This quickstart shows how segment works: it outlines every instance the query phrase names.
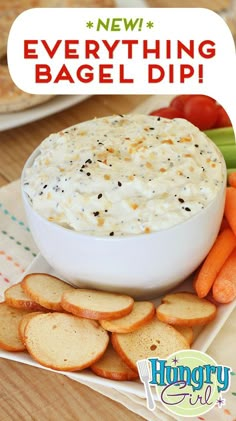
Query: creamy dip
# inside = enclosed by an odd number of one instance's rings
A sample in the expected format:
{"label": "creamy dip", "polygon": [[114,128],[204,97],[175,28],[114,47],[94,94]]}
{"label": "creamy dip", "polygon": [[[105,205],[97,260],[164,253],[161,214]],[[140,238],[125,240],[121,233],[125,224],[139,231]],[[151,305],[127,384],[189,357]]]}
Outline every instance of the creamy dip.
{"label": "creamy dip", "polygon": [[215,197],[223,182],[224,165],[222,156],[212,142],[192,124],[183,119],[171,120],[154,116],[138,115],[119,115],[85,122],[51,135],[42,142],[39,153],[32,166],[25,171],[24,189],[28,196],[34,210],[50,221],[81,233],[99,236],[117,236],[149,233],[168,228],[186,220],[206,207]]}

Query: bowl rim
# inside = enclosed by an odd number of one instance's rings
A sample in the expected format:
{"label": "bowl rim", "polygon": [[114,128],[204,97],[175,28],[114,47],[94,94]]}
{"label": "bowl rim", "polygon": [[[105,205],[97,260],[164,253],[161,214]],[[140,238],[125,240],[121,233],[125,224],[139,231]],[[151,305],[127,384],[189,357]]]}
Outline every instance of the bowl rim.
{"label": "bowl rim", "polygon": [[190,223],[196,219],[201,215],[207,212],[210,207],[214,205],[220,195],[226,190],[227,174],[227,169],[225,161],[223,156],[221,152],[211,139],[207,138],[214,146],[221,157],[223,170],[223,177],[221,185],[214,198],[208,205],[199,211],[195,214],[180,222],[167,228],[164,228],[157,231],[152,231],[149,233],[144,233],[119,236],[112,236],[102,235],[98,236],[79,232],[69,228],[67,228],[48,220],[40,215],[31,205],[29,201],[27,193],[24,190],[24,179],[26,170],[30,167],[32,163],[35,159],[41,152],[40,151],[41,144],[38,145],[36,149],[32,152],[28,158],[25,163],[22,171],[20,180],[22,197],[24,202],[30,209],[34,216],[50,227],[52,227],[56,230],[60,232],[64,232],[68,234],[88,241],[90,239],[94,241],[105,241],[110,243],[121,242],[125,242],[132,241],[135,239],[139,241],[146,238],[151,238],[158,235],[162,235],[168,231],[173,230],[186,224]]}

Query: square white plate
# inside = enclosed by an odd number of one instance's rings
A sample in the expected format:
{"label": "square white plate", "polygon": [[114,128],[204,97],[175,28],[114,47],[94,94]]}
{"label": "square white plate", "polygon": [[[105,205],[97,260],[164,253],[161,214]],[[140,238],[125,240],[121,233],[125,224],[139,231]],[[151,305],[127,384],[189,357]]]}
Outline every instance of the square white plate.
{"label": "square white plate", "polygon": [[[144,388],[142,383],[139,381],[115,381],[102,378],[97,376],[87,369],[81,372],[75,372],[71,373],[65,372],[56,372],[63,374],[76,381],[88,382],[114,388],[119,391],[132,393],[142,398],[145,398]],[[209,346],[235,307],[236,305],[236,300],[228,305],[219,305],[216,319],[204,328],[193,343],[192,348],[197,350],[206,351]],[[52,371],[54,371],[40,365],[34,361],[32,359],[26,352],[9,352],[0,350],[0,357],[11,360]],[[23,276],[24,276],[28,273],[47,273],[57,275],[56,273],[49,265],[41,255],[38,255],[34,260]],[[190,279],[180,285],[175,291],[192,291],[192,280]],[[160,303],[160,298],[153,300],[153,301],[156,306]]]}

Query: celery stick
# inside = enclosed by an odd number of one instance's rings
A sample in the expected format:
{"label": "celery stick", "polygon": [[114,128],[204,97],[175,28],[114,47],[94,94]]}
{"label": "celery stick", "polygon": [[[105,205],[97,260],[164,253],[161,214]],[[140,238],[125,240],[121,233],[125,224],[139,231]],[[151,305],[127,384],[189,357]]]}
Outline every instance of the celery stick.
{"label": "celery stick", "polygon": [[236,174],[236,168],[231,168],[227,169],[227,173],[228,177],[231,173],[235,172]]}
{"label": "celery stick", "polygon": [[227,145],[221,146],[223,145],[218,145],[218,147],[223,155],[226,163],[227,168],[236,168],[236,145]]}
{"label": "celery stick", "polygon": [[236,142],[235,143],[235,138],[234,131],[232,127],[227,127],[225,128],[221,128],[208,130],[204,132],[215,144],[219,146],[222,145],[234,145]]}

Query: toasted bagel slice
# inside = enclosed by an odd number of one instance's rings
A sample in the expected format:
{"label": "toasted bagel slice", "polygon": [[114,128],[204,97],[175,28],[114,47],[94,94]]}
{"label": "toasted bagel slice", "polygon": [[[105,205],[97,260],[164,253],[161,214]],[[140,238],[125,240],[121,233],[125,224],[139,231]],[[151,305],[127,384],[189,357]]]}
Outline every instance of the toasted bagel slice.
{"label": "toasted bagel slice", "polygon": [[196,294],[188,292],[179,292],[166,295],[162,300],[162,304],[158,307],[156,311],[158,319],[163,322],[174,325],[179,326],[193,326],[208,323],[215,318],[216,314],[216,306],[212,303],[205,299],[199,298]]}
{"label": "toasted bagel slice", "polygon": [[27,314],[29,314],[27,310],[10,307],[8,305],[5,301],[0,304],[0,348],[5,350],[14,352],[19,351],[24,351],[25,347],[20,337],[18,329],[22,318]]}
{"label": "toasted bagel slice", "polygon": [[23,289],[26,294],[33,300],[37,303],[46,308],[50,310],[59,311],[63,311],[61,303],[62,294],[66,291],[70,290],[71,291],[75,289],[65,282],[51,275],[46,274],[42,273],[34,273],[25,276],[21,283]]}
{"label": "toasted bagel slice", "polygon": [[122,381],[135,379],[139,377],[136,372],[130,369],[116,352],[110,343],[103,356],[95,363],[90,367],[93,372],[98,376],[114,380]]}
{"label": "toasted bagel slice", "polygon": [[101,320],[100,323],[102,327],[106,330],[111,332],[122,333],[127,333],[132,332],[136,330],[145,324],[152,319],[155,313],[155,308],[153,303],[147,301],[134,302],[133,308],[131,312],[127,315],[121,318],[113,320]]}
{"label": "toasted bagel slice", "polygon": [[39,304],[34,301],[26,295],[20,283],[13,285],[4,291],[4,295],[6,303],[10,306],[15,308],[19,308],[26,309],[30,311],[42,311],[46,309]]}
{"label": "toasted bagel slice", "polygon": [[72,291],[68,291],[63,294],[61,303],[63,308],[67,311],[81,317],[98,320],[110,320],[120,318],[128,314],[132,311],[134,302],[133,298],[126,295],[118,294],[107,292],[95,290],[83,289],[75,289]]}
{"label": "toasted bagel slice", "polygon": [[83,319],[77,317],[69,314],[55,312],[37,315],[31,318],[26,325],[24,332],[24,337],[26,348],[33,358],[42,365],[56,370],[73,371],[81,370],[88,367],[97,361],[104,353],[108,345],[109,339],[109,335],[96,321]]}
{"label": "toasted bagel slice", "polygon": [[185,338],[175,329],[171,326],[160,321],[155,318],[139,329],[131,333],[124,334],[122,333],[112,333],[112,344],[115,350],[129,367],[133,370],[137,372],[137,368],[136,364],[138,360],[150,358],[152,357],[165,358],[171,354],[180,350],[189,349],[189,345]]}

